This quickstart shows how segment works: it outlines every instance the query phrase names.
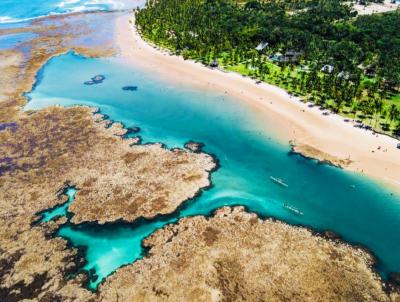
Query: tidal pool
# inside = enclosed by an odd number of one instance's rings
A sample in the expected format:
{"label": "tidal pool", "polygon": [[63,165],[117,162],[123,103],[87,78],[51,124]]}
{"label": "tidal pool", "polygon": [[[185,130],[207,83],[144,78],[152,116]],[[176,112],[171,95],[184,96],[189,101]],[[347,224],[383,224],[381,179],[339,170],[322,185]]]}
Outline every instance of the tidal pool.
{"label": "tidal pool", "polygon": [[0,38],[0,50],[8,49],[13,48],[16,44],[35,38],[37,35],[33,33],[27,32],[25,33],[21,33],[5,35],[1,35]]}
{"label": "tidal pool", "polygon": [[[392,271],[400,271],[400,197],[370,179],[291,154],[289,144],[280,140],[271,123],[225,95],[191,89],[173,84],[123,64],[116,59],[90,59],[69,53],[50,60],[38,74],[38,80],[33,91],[27,95],[31,99],[25,109],[37,109],[56,104],[67,106],[79,104],[99,107],[102,113],[107,114],[111,120],[123,122],[127,127],[139,126],[143,142],[162,142],[168,147],[182,147],[189,139],[205,143],[204,151],[214,154],[220,162],[220,168],[211,175],[213,187],[203,192],[198,198],[188,201],[175,213],[149,221],[141,219],[131,224],[120,223],[101,225],[86,224],[74,225],[68,223],[61,227],[57,234],[67,239],[75,246],[85,246],[86,264],[84,268],[91,277],[90,288],[95,290],[100,282],[122,265],[134,262],[146,253],[141,244],[143,239],[165,224],[176,222],[179,218],[196,215],[211,215],[215,209],[228,205],[242,205],[263,217],[274,217],[292,224],[307,226],[319,231],[330,230],[340,235],[344,240],[367,247],[379,259],[378,270],[383,276]],[[84,82],[99,74],[104,75],[106,79],[100,84],[87,86]],[[271,180],[271,176],[282,179],[289,187],[284,187]],[[122,90],[126,86],[138,86],[136,91]]]}
{"label": "tidal pool", "polygon": [[54,219],[54,218],[67,215],[67,211],[69,206],[73,201],[75,197],[75,195],[77,191],[74,187],[70,187],[66,189],[64,193],[68,198],[66,202],[51,209],[41,212],[43,213],[39,213],[40,215],[40,222],[48,222]]}

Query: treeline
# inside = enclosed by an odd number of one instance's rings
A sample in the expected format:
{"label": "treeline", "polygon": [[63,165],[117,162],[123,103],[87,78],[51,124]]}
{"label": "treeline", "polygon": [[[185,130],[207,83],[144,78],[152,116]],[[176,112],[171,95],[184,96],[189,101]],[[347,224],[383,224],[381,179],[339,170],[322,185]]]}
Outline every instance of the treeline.
{"label": "treeline", "polygon": [[[279,76],[293,91],[307,95],[312,99],[339,112],[343,111],[357,113],[363,118],[375,121],[376,127],[381,130],[399,132],[400,113],[396,102],[390,99],[397,94],[400,83],[400,12],[355,17],[356,13],[347,1],[334,0],[284,1],[275,0],[265,1],[199,0],[149,0],[145,8],[136,12],[136,22],[139,29],[144,36],[154,42],[169,48],[187,57],[200,60],[207,64],[215,60],[222,61],[227,65],[244,64],[246,68],[252,68],[254,77],[273,82],[272,77]],[[296,53],[299,58],[276,62],[284,72],[277,74],[271,71],[268,57],[277,53],[284,54],[288,52]],[[268,46],[262,52],[254,50],[261,42],[267,42]],[[297,67],[300,63],[303,67],[300,72]]]}

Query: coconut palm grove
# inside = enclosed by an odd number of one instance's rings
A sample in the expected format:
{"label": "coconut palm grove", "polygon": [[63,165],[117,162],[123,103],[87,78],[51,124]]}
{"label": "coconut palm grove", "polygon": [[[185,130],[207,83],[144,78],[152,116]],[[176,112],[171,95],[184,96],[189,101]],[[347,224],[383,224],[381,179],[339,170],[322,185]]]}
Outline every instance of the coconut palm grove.
{"label": "coconut palm grove", "polygon": [[351,3],[339,0],[284,1],[280,0],[263,1],[202,0],[149,0],[145,8],[136,12],[136,22],[142,35],[147,39],[187,58],[198,60],[208,65],[217,66],[249,76],[255,79],[277,85],[322,107],[352,118],[363,120],[360,126],[393,135],[400,136],[400,97],[399,93],[400,77],[400,14],[399,10],[389,13],[358,16]]}

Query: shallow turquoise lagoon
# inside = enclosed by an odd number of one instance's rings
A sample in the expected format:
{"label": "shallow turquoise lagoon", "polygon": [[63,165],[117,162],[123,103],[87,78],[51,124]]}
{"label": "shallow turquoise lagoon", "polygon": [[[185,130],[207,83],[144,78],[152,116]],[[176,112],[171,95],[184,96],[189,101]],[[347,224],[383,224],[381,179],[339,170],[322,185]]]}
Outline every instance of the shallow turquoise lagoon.
{"label": "shallow turquoise lagoon", "polygon": [[74,187],[71,187],[66,190],[64,194],[68,197],[67,201],[65,203],[48,210],[45,211],[41,213],[40,222],[48,222],[59,216],[66,216],[67,214],[67,210],[69,206],[74,199],[77,191]]}
{"label": "shallow turquoise lagoon", "polygon": [[[90,287],[94,290],[102,280],[122,265],[132,262],[145,254],[141,244],[142,240],[157,229],[182,217],[196,215],[210,215],[217,208],[227,205],[242,205],[264,217],[274,217],[292,224],[307,226],[319,231],[332,230],[350,242],[362,245],[373,251],[379,261],[378,269],[384,277],[389,271],[400,271],[400,197],[367,178],[290,154],[289,143],[280,141],[269,122],[239,103],[220,94],[193,90],[188,87],[177,86],[136,69],[125,66],[116,59],[88,59],[70,53],[52,59],[38,75],[38,81],[33,91],[28,95],[31,99],[25,109],[36,109],[56,104],[67,106],[81,104],[99,107],[102,113],[107,114],[112,120],[122,122],[128,127],[140,126],[143,142],[163,142],[168,147],[182,147],[189,139],[205,143],[205,151],[214,154],[220,162],[220,168],[212,174],[213,187],[202,193],[200,197],[187,202],[175,213],[149,221],[141,219],[133,224],[116,223],[103,226],[84,224],[75,226],[68,223],[59,230],[59,235],[69,239],[73,246],[84,246],[87,263],[84,269],[91,275]],[[82,84],[99,74],[106,76],[103,83],[89,86]],[[271,181],[270,176],[278,177],[288,184],[287,188]],[[138,91],[123,91],[123,86],[138,86]],[[303,216],[284,206],[285,204],[301,211]]]}

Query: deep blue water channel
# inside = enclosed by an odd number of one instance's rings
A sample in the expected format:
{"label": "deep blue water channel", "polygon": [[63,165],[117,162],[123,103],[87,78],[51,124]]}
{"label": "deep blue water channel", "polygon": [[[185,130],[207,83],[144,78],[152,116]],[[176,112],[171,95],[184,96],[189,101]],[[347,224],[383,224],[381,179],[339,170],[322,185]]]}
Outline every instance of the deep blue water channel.
{"label": "deep blue water channel", "polygon": [[[122,122],[128,127],[140,126],[143,142],[161,142],[170,147],[182,147],[189,139],[205,143],[204,151],[214,154],[220,160],[220,168],[212,174],[213,187],[205,192],[197,199],[186,202],[176,213],[149,221],[140,220],[132,224],[117,223],[103,226],[83,224],[79,225],[64,224],[57,233],[67,239],[75,246],[84,246],[87,263],[84,268],[92,277],[90,287],[94,290],[102,280],[122,265],[131,263],[144,255],[141,243],[143,239],[166,224],[175,222],[182,217],[196,215],[210,215],[217,208],[228,205],[242,205],[264,217],[274,217],[292,224],[307,226],[319,231],[332,230],[347,241],[365,246],[375,254],[379,260],[378,269],[383,276],[392,271],[400,271],[400,197],[381,185],[365,177],[289,154],[290,148],[289,143],[280,141],[270,122],[238,102],[223,95],[175,85],[139,70],[122,64],[116,59],[89,59],[69,53],[50,60],[38,75],[38,83],[29,95],[31,99],[25,109],[36,109],[56,104],[67,106],[82,104],[98,107],[113,120]],[[106,78],[101,84],[82,85],[99,73]],[[271,181],[270,176],[282,179],[288,188]],[[64,215],[68,208],[65,204],[53,210]],[[123,91],[123,86],[138,86],[136,91]],[[290,208],[295,208],[304,215],[297,213]],[[48,212],[45,217],[54,217]]]}

